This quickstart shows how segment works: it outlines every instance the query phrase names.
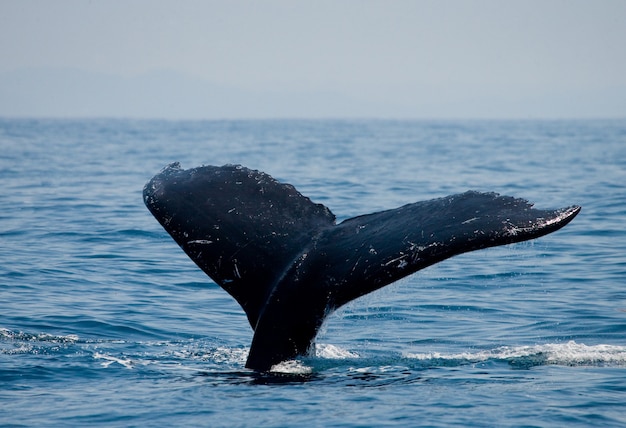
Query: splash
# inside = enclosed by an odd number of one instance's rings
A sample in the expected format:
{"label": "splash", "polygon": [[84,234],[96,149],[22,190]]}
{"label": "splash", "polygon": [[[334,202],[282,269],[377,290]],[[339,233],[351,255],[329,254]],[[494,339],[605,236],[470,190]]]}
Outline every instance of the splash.
{"label": "splash", "polygon": [[307,375],[312,373],[312,368],[297,360],[287,360],[289,361],[284,361],[271,367],[270,372],[278,374],[299,375]]}
{"label": "splash", "polygon": [[[359,358],[359,355],[355,353],[331,344],[322,344],[316,343],[314,350],[314,357],[329,360],[339,360]],[[313,373],[313,368],[298,360],[288,360],[272,366],[271,373],[294,375],[307,375]]]}
{"label": "splash", "polygon": [[454,354],[445,354],[436,352],[430,353],[409,353],[404,356],[408,358],[424,361],[452,361],[472,363],[503,360],[513,364],[534,365],[544,365],[548,364],[577,366],[586,365],[626,365],[626,346],[606,345],[607,344],[591,345],[580,344],[573,341],[565,343],[559,343],[513,347],[505,346],[494,349],[475,352],[466,352]]}
{"label": "splash", "polygon": [[315,356],[319,358],[330,359],[346,359],[359,358],[358,354],[344,349],[331,344],[315,344]]}
{"label": "splash", "polygon": [[207,357],[211,360],[216,363],[244,364],[247,359],[249,351],[249,348],[231,348],[220,346],[215,349],[215,350],[208,352]]}

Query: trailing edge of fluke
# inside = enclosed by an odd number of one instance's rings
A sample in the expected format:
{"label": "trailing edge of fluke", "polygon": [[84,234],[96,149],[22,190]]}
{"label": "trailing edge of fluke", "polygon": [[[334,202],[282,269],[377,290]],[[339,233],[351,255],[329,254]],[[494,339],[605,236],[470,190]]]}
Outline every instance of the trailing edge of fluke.
{"label": "trailing edge of fluke", "polygon": [[176,162],[165,168],[147,183],[143,192],[144,202],[152,214],[185,252],[208,276],[236,299],[246,313],[254,334],[246,367],[262,371],[270,370],[273,365],[307,353],[325,317],[334,310],[348,302],[440,261],[465,252],[537,238],[560,229],[574,218],[582,208],[575,206],[552,210],[537,210],[525,200],[491,193],[469,192],[405,205],[398,208],[355,217],[336,224],[335,217],[327,207],[314,203],[290,185],[281,183],[264,173],[237,165],[205,166],[184,170]]}

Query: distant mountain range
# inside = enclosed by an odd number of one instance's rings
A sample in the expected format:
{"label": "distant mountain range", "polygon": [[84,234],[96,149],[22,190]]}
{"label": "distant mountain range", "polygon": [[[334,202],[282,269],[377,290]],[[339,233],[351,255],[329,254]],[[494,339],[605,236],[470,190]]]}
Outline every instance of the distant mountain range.
{"label": "distant mountain range", "polygon": [[436,88],[416,85],[406,90],[385,91],[383,86],[355,93],[310,89],[294,90],[272,88],[252,90],[216,84],[203,79],[168,70],[156,71],[129,78],[120,76],[70,68],[32,68],[0,72],[0,117],[111,117],[189,119],[255,118],[525,118],[626,117],[626,88],[559,90],[539,90],[529,91],[497,88],[455,87]]}
{"label": "distant mountain range", "polygon": [[363,109],[363,104],[344,95],[326,92],[253,91],[213,84],[205,80],[171,71],[156,71],[130,78],[69,68],[36,68],[0,73],[0,116],[59,117],[128,117],[151,118],[224,118],[313,117],[339,115],[343,112],[353,112],[347,116],[367,115],[367,111]]}

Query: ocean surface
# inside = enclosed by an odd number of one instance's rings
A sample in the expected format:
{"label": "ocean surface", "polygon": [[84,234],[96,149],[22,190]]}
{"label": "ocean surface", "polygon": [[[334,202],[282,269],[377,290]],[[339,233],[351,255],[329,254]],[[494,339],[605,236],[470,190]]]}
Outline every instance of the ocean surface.
{"label": "ocean surface", "polygon": [[[343,426],[624,426],[626,422],[626,120],[560,121],[297,121],[0,120],[0,426]],[[580,204],[584,209],[565,229],[533,241],[464,254],[435,265],[347,305],[329,317],[317,339],[315,354],[281,366],[268,375],[243,368],[253,333],[241,308],[188,258],[144,207],[141,189],[152,176],[174,160],[186,168],[202,165],[242,164],[294,185],[301,193],[331,209],[341,219],[473,189],[524,197],[544,209]]]}

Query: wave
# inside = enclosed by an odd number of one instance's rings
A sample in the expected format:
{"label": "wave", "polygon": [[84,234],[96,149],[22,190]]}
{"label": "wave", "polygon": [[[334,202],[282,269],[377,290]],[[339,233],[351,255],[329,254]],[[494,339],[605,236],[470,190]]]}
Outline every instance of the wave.
{"label": "wave", "polygon": [[593,345],[580,344],[573,341],[565,343],[551,343],[538,345],[520,346],[504,346],[489,350],[448,354],[435,352],[431,353],[406,353],[404,357],[435,365],[439,364],[446,365],[469,364],[492,361],[504,361],[516,366],[553,365],[581,366],[588,365],[614,365],[621,366],[626,365],[626,346],[620,346],[603,344]]}
{"label": "wave", "polygon": [[53,335],[45,333],[31,334],[32,333],[16,332],[4,328],[0,328],[0,339],[5,340],[35,342],[62,343],[74,343],[79,340],[78,336],[74,334],[64,335]]}
{"label": "wave", "polygon": [[306,374],[348,364],[352,370],[392,371],[400,365],[423,369],[446,367],[457,367],[482,363],[493,363],[504,362],[515,368],[526,368],[549,365],[574,366],[604,366],[621,367],[626,366],[626,346],[620,346],[604,344],[590,345],[570,341],[566,343],[551,343],[536,345],[512,346],[503,346],[493,349],[473,352],[447,353],[434,352],[426,353],[406,353],[399,357],[395,356],[369,357],[329,344],[316,344],[314,357],[310,357],[303,360],[287,361],[272,367],[272,372],[296,375]]}
{"label": "wave", "polygon": [[[491,349],[453,353],[440,352],[388,354],[369,356],[366,349],[362,354],[331,344],[316,344],[313,356],[284,362],[273,367],[272,372],[296,375],[303,375],[348,366],[352,368],[364,367],[368,368],[402,366],[418,369],[445,367],[457,367],[477,364],[505,362],[515,368],[525,368],[548,365],[581,366],[626,366],[626,346],[602,344],[590,345],[570,341],[563,343],[552,343],[518,346],[503,346]],[[0,327],[0,354],[7,356],[19,354],[30,354],[34,356],[45,354],[76,356],[77,352],[105,368],[122,367],[129,369],[149,366],[176,367],[198,371],[243,370],[250,348],[225,346],[210,339],[184,339],[176,341],[129,341],[117,339],[107,340],[84,340],[73,334],[63,335],[37,334],[11,331]]]}

